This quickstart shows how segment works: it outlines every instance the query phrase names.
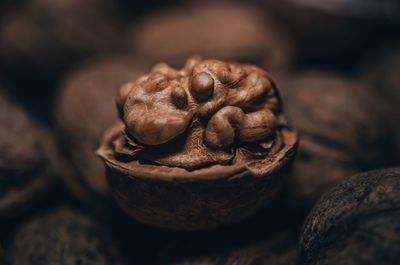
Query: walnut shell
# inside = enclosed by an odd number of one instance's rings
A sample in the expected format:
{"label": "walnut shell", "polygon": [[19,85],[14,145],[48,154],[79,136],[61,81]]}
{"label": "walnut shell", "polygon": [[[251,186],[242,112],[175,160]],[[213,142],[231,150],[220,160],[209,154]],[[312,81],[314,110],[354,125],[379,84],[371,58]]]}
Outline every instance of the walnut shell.
{"label": "walnut shell", "polygon": [[[95,154],[98,144],[98,140],[106,129],[118,120],[114,99],[118,89],[122,84],[138,76],[145,68],[142,64],[133,62],[120,56],[98,59],[84,65],[75,70],[67,76],[61,87],[56,106],[56,128],[59,142],[77,173],[75,176],[68,176],[63,179],[66,185],[73,195],[92,207],[100,207],[109,201],[109,188],[106,179],[103,163]],[[100,199],[104,203],[99,203]]]}
{"label": "walnut shell", "polygon": [[31,207],[46,197],[55,187],[56,182],[55,173],[61,168],[58,159],[59,157],[52,134],[36,122],[23,110],[13,102],[8,99],[5,94],[0,93],[0,106],[2,111],[0,113],[0,218],[1,223],[26,211]]}
{"label": "walnut shell", "polygon": [[[117,104],[124,124],[117,124],[106,132],[100,144],[98,153],[105,161],[107,168],[107,175],[115,197],[121,208],[137,220],[146,224],[173,229],[194,230],[218,227],[228,223],[240,221],[256,213],[274,198],[285,178],[289,164],[293,159],[296,150],[298,139],[296,131],[287,124],[281,112],[281,104],[279,94],[269,74],[254,66],[223,62],[215,60],[203,60],[198,57],[191,57],[182,70],[176,70],[164,64],[157,64],[151,72],[123,86],[117,97]],[[213,96],[204,101],[192,95],[190,91],[190,85],[214,85]],[[183,90],[176,95],[186,95],[188,103],[184,105],[176,104],[174,93],[177,89]],[[199,73],[204,73],[213,79],[213,82],[198,82],[193,79]]]}
{"label": "walnut shell", "polygon": [[305,222],[301,235],[300,246],[301,264],[311,265],[317,264],[398,264],[400,257],[400,231],[399,227],[400,219],[398,208],[400,201],[400,168],[389,169],[372,171],[356,175],[324,194],[315,206]]}
{"label": "walnut shell", "polygon": [[297,127],[302,138],[297,158],[293,166],[292,187],[296,197],[312,203],[324,192],[349,176],[357,172],[383,166],[393,161],[392,142],[393,137],[389,129],[385,111],[380,98],[375,95],[372,88],[368,84],[330,73],[318,72],[307,72],[287,79],[282,85],[282,96],[287,103],[286,107],[287,113]]}
{"label": "walnut shell", "polygon": [[17,231],[13,238],[9,252],[9,258],[12,264],[18,265],[27,264],[41,264],[45,265],[62,264],[82,264],[111,265],[124,264],[115,242],[102,227],[97,224],[91,219],[78,211],[67,208],[62,208],[53,211],[43,216],[36,217],[23,224]]}
{"label": "walnut shell", "polygon": [[203,3],[187,5],[177,8],[163,10],[150,15],[140,24],[134,27],[131,37],[134,49],[144,57],[149,59],[154,63],[160,60],[178,66],[184,63],[186,59],[193,54],[198,54],[205,57],[223,60],[231,60],[256,63],[264,66],[274,72],[286,69],[291,61],[293,47],[289,38],[274,20],[265,13],[261,13],[247,5],[226,4],[222,5],[209,5]]}

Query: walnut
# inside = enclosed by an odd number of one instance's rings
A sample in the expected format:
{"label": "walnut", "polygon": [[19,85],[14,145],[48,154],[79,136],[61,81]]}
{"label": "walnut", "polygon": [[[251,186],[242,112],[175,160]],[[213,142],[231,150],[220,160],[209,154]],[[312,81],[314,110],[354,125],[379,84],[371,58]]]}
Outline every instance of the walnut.
{"label": "walnut", "polygon": [[176,229],[193,230],[217,227],[226,223],[239,221],[256,212],[274,197],[284,179],[287,166],[292,159],[296,149],[298,140],[295,130],[288,125],[282,113],[280,96],[271,76],[259,68],[251,65],[208,60],[195,56],[188,59],[183,69],[177,70],[163,63],[155,65],[150,73],[122,86],[117,96],[116,102],[122,123],[110,128],[104,135],[97,153],[104,159],[108,169],[108,178],[117,201],[123,209],[136,219],[147,224]]}
{"label": "walnut", "polygon": [[4,94],[0,92],[0,106],[2,111],[0,113],[0,170],[0,223],[11,221],[46,199],[53,192],[57,192],[56,175],[63,170],[53,136],[46,128],[34,120],[20,107],[12,101]]}
{"label": "walnut", "polygon": [[92,60],[76,68],[66,76],[60,87],[60,92],[57,98],[55,113],[55,122],[58,141],[70,163],[72,168],[76,170],[77,174],[63,178],[65,184],[72,194],[91,209],[96,209],[100,212],[105,212],[104,208],[111,208],[106,206],[114,206],[111,202],[110,193],[102,162],[95,154],[98,143],[98,139],[106,129],[118,120],[118,116],[113,99],[120,86],[126,82],[142,74],[145,68],[141,62],[132,63],[129,59],[116,56]]}
{"label": "walnut", "polygon": [[324,194],[315,206],[305,222],[301,233],[300,248],[300,264],[312,265],[319,264],[398,264],[400,256],[400,232],[399,228],[400,218],[398,207],[400,200],[400,168],[391,168],[393,169],[377,170],[355,175]]}
{"label": "walnut", "polygon": [[58,264],[91,264],[118,265],[125,264],[117,248],[117,244],[104,228],[90,218],[79,211],[68,208],[59,208],[47,214],[32,218],[27,221],[18,227],[16,232],[13,236],[9,252],[9,258],[12,264],[18,265],[33,264],[41,264],[45,265]]}
{"label": "walnut", "polygon": [[[301,136],[298,155],[293,167],[291,182],[292,193],[295,197],[293,201],[297,203],[304,201],[308,208],[326,191],[353,174],[358,172],[388,165],[392,157],[393,135],[389,129],[387,117],[384,106],[379,97],[374,92],[370,84],[348,78],[333,73],[312,71],[295,75],[286,79],[282,84],[282,95],[285,100],[287,113],[297,127]],[[292,207],[297,210],[303,207]]]}
{"label": "walnut", "polygon": [[136,140],[142,144],[149,145],[159,145],[171,141],[186,131],[194,119],[209,119],[204,131],[204,143],[212,148],[219,149],[231,147],[235,139],[250,143],[267,138],[273,134],[278,125],[278,117],[280,109],[280,103],[276,90],[269,76],[259,69],[248,65],[241,65],[213,60],[202,60],[196,56],[188,60],[185,68],[179,71],[172,68],[165,64],[156,65],[149,74],[140,78],[135,82],[123,86],[117,98],[117,103],[128,132]]}

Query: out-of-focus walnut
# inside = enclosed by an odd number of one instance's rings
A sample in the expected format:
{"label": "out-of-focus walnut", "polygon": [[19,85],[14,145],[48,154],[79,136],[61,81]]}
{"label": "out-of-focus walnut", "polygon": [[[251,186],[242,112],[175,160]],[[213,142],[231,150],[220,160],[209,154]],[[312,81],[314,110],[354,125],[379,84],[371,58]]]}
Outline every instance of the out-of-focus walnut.
{"label": "out-of-focus walnut", "polygon": [[62,171],[58,153],[55,146],[55,142],[51,133],[35,121],[23,110],[13,102],[1,91],[0,94],[0,161],[0,223],[10,221],[10,219],[31,210],[31,208],[46,197],[55,187],[56,180],[55,176],[57,171]]}
{"label": "out-of-focus walnut", "polygon": [[355,265],[374,264],[382,264],[393,265],[398,264],[400,257],[400,215],[398,207],[400,203],[400,168],[389,169],[372,171],[356,175],[338,185],[322,196],[311,212],[304,224],[300,242],[300,264],[314,265],[343,264]]}
{"label": "out-of-focus walnut", "polygon": [[356,172],[386,165],[393,159],[392,142],[393,138],[388,126],[388,121],[383,103],[368,84],[333,74],[318,72],[308,72],[291,77],[282,83],[282,94],[286,104],[287,113],[297,127],[301,136],[301,140],[298,155],[293,167],[291,180],[295,195],[312,203],[324,192],[328,189]]}
{"label": "out-of-focus walnut", "polygon": [[98,224],[92,219],[76,210],[65,208],[60,208],[47,214],[36,217],[29,220],[19,227],[13,237],[9,252],[9,258],[12,264],[19,265],[34,264],[51,265],[55,264],[120,265],[124,263],[116,243],[110,236],[105,229]]}
{"label": "out-of-focus walnut", "polygon": [[137,52],[155,63],[159,61],[165,61],[175,66],[182,65],[189,56],[196,54],[209,58],[257,63],[275,73],[287,68],[292,56],[292,45],[290,39],[275,21],[270,17],[247,5],[234,5],[230,4],[218,5],[200,3],[173,9],[169,8],[151,15],[135,28],[132,33],[132,43]]}
{"label": "out-of-focus walnut", "polygon": [[118,120],[118,115],[115,106],[115,96],[119,87],[126,82],[136,78],[146,70],[145,66],[139,62],[133,62],[128,58],[116,56],[91,61],[76,69],[66,77],[61,87],[56,106],[56,126],[59,143],[66,153],[70,160],[72,165],[76,168],[78,175],[74,177],[70,176],[64,179],[64,181],[73,194],[83,201],[90,204],[93,208],[104,206],[106,203],[98,203],[101,198],[108,200],[109,191],[102,162],[95,154],[98,144],[98,140],[106,129]]}

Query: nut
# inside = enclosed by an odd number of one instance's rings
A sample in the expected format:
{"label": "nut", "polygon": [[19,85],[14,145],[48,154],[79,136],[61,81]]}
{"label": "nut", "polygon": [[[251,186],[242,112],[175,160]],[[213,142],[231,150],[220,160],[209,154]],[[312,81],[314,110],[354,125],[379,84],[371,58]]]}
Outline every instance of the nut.
{"label": "nut", "polygon": [[[132,63],[125,58],[117,57],[110,57],[105,59],[95,60],[76,69],[66,77],[61,87],[56,106],[56,129],[59,142],[77,173],[73,176],[66,176],[63,180],[68,189],[91,209],[96,209],[100,212],[105,212],[103,207],[111,204],[109,189],[102,162],[95,154],[99,138],[103,131],[119,119],[112,100],[119,86],[142,73],[144,66],[140,63]],[[129,88],[129,83],[121,89],[119,93],[124,93],[124,89]]]}
{"label": "nut", "polygon": [[[157,65],[150,74],[132,85],[124,85],[117,98],[120,113],[124,113],[123,118],[129,134],[139,142],[146,145],[159,145],[170,141],[185,132],[196,114],[201,118],[210,119],[205,130],[205,144],[215,148],[228,148],[233,142],[236,130],[240,140],[247,142],[255,142],[271,136],[277,127],[277,116],[271,111],[279,111],[279,104],[276,92],[267,74],[251,66],[241,66],[233,64],[229,64],[214,60],[204,60],[196,64],[192,69],[186,68],[180,72],[165,65]],[[188,95],[196,100],[188,102]],[[240,107],[249,109],[246,114]],[[222,140],[229,138],[228,142]],[[131,88],[126,92],[128,86]]]}
{"label": "nut", "polygon": [[52,136],[44,127],[30,119],[27,113],[10,100],[2,93],[0,93],[0,105],[2,110],[0,114],[0,204],[0,223],[11,220],[29,209],[45,198],[49,194],[51,190],[55,190],[56,179],[55,178],[56,170],[61,170],[58,164],[59,156]]}
{"label": "nut", "polygon": [[[176,229],[195,230],[216,227],[227,223],[239,221],[252,215],[274,198],[283,182],[289,162],[293,159],[297,144],[297,134],[286,122],[281,109],[281,103],[277,88],[269,75],[255,66],[211,60],[204,60],[196,56],[189,59],[183,69],[177,71],[165,64],[157,64],[150,73],[122,87],[117,97],[117,104],[123,123],[113,127],[103,136],[98,153],[104,160],[108,169],[108,177],[116,199],[120,206],[134,218],[146,224]],[[193,95],[193,80],[201,76],[206,82],[195,82],[196,91]],[[211,96],[199,99],[198,92],[204,93]],[[208,87],[201,92],[200,86]],[[209,93],[211,84],[213,93]]]}
{"label": "nut", "polygon": [[400,218],[398,207],[400,200],[400,168],[389,169],[372,171],[356,175],[336,186],[324,195],[314,207],[303,226],[300,243],[301,264],[398,264],[400,249],[400,232],[399,228]]}
{"label": "nut", "polygon": [[346,178],[357,172],[385,166],[392,160],[391,143],[392,138],[383,104],[368,84],[326,72],[307,72],[287,79],[282,85],[282,94],[286,103],[288,116],[292,119],[302,137],[297,158],[293,166],[293,172],[291,180],[295,202],[305,202],[307,210],[321,194]]}
{"label": "nut", "polygon": [[88,217],[77,211],[67,208],[60,208],[48,214],[31,219],[18,228],[16,233],[13,238],[10,248],[10,259],[11,263],[16,265],[29,264],[60,264],[60,262],[67,264],[113,264],[115,265],[124,264],[120,254],[116,248],[116,244],[104,229]]}

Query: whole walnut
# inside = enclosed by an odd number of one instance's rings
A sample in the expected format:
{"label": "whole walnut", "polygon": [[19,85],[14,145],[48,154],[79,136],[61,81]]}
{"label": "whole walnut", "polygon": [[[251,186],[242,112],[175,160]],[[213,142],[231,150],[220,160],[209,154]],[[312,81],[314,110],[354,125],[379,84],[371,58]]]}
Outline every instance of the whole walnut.
{"label": "whole walnut", "polygon": [[72,0],[32,0],[22,2],[4,16],[0,28],[0,55],[3,60],[12,64],[19,63],[26,63],[44,68],[48,70],[59,68],[72,61],[97,52],[112,49],[116,42],[114,40],[117,36],[119,29],[113,0],[90,0],[86,1]]}
{"label": "whole walnut", "polygon": [[275,73],[287,68],[290,63],[292,52],[292,45],[290,39],[275,21],[269,16],[260,12],[251,6],[234,4],[216,5],[203,3],[187,5],[176,8],[163,10],[150,15],[132,29],[132,45],[137,52],[155,63],[159,61],[164,61],[174,66],[181,66],[191,54],[198,54],[204,57],[217,59],[256,63],[265,67]]}
{"label": "whole walnut", "polygon": [[[55,116],[56,129],[59,143],[77,172],[76,176],[64,178],[65,184],[76,197],[95,208],[104,206],[108,200],[109,190],[102,161],[95,154],[98,144],[98,140],[106,129],[118,120],[115,104],[115,96],[119,87],[124,83],[135,78],[146,70],[142,63],[120,56],[115,56],[91,61],[77,68],[67,76],[61,86],[56,105]],[[104,203],[99,203],[100,199]]]}
{"label": "whole walnut", "polygon": [[0,223],[7,221],[27,211],[31,210],[33,206],[44,200],[49,194],[56,190],[56,174],[61,171],[61,162],[52,134],[40,124],[32,119],[26,112],[12,101],[0,90],[0,109],[1,107],[0,117]]}
{"label": "whole walnut", "polygon": [[286,103],[286,112],[298,129],[301,137],[297,158],[293,165],[291,182],[294,195],[299,203],[300,198],[311,204],[325,191],[356,172],[386,165],[393,158],[392,145],[393,136],[388,127],[388,122],[383,102],[373,93],[373,89],[367,84],[338,75],[324,72],[306,72],[287,78],[282,84],[282,95]]}
{"label": "whole walnut", "polygon": [[11,264],[20,265],[32,264],[53,265],[65,264],[70,265],[82,264],[111,265],[124,264],[123,259],[118,251],[116,242],[111,238],[106,230],[92,219],[76,210],[68,208],[59,208],[45,215],[35,217],[20,226],[13,237],[8,252],[8,257]]}
{"label": "whole walnut", "polygon": [[356,175],[338,185],[322,196],[311,212],[304,224],[300,242],[300,263],[309,265],[342,264],[354,265],[359,264],[398,264],[400,257],[400,214],[398,210],[400,203],[400,168],[387,169],[372,171]]}

